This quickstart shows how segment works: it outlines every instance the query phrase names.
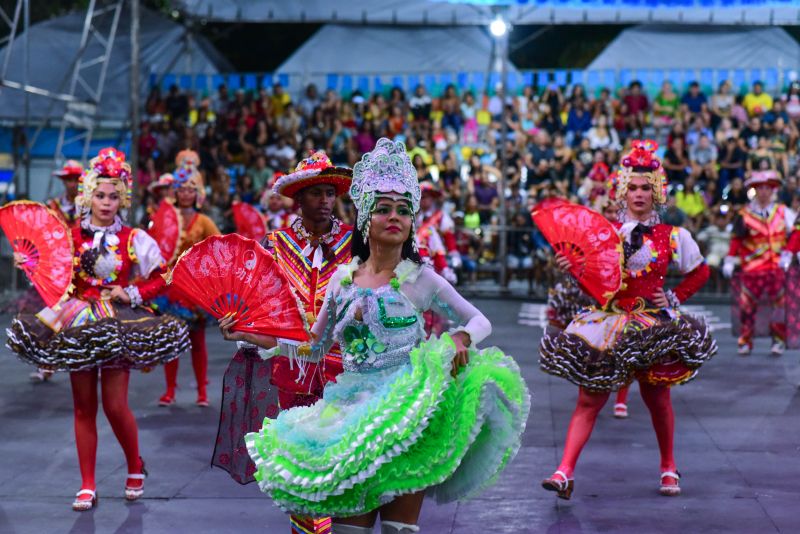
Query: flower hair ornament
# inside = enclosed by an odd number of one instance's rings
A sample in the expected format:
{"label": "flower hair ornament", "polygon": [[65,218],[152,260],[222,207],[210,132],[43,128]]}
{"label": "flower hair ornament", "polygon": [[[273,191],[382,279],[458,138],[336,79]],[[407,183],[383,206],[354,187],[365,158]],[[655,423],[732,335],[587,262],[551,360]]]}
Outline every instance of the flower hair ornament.
{"label": "flower hair ornament", "polygon": [[653,189],[653,200],[655,205],[665,205],[667,198],[667,179],[661,161],[655,153],[659,145],[653,140],[633,140],[631,151],[622,157],[619,170],[616,175],[616,197],[620,202],[624,202],[630,181],[635,176],[644,176]]}
{"label": "flower hair ornament", "polygon": [[120,196],[120,210],[130,209],[132,196],[131,187],[131,168],[125,161],[124,153],[114,148],[109,147],[101,150],[98,155],[90,161],[89,165],[80,176],[78,192],[75,203],[81,214],[86,215],[91,209],[92,197],[95,190],[100,183],[108,182],[113,184]]}
{"label": "flower hair ornament", "polygon": [[350,196],[358,212],[356,223],[366,242],[369,232],[369,223],[378,198],[387,196],[404,198],[410,202],[414,215],[420,210],[421,191],[416,171],[402,142],[397,142],[382,137],[371,152],[366,153],[353,169],[353,179],[350,188]]}
{"label": "flower hair ornament", "polygon": [[206,193],[202,175],[196,167],[188,162],[175,170],[173,174],[173,185],[176,190],[183,186],[188,186],[194,189],[197,194],[195,202],[195,206],[198,210],[202,207],[205,201]]}

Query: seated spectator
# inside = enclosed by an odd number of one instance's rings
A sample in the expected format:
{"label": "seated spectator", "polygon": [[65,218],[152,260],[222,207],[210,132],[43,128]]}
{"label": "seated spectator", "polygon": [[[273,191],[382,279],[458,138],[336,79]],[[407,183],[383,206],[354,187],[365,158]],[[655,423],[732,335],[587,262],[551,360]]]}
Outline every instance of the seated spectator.
{"label": "seated spectator", "polygon": [[295,160],[297,153],[285,136],[279,136],[276,143],[271,144],[266,147],[265,153],[267,157],[268,166],[274,169],[281,170],[292,168],[292,164]]}
{"label": "seated spectator", "polygon": [[464,94],[463,101],[460,106],[461,114],[464,125],[462,131],[462,142],[465,144],[476,144],[478,141],[479,128],[477,118],[478,107],[476,103],[472,92],[469,91]]}
{"label": "seated spectator", "polygon": [[273,117],[277,117],[282,116],[287,105],[291,103],[291,98],[289,94],[285,92],[283,86],[279,83],[274,83],[272,94],[270,100],[271,112]]}
{"label": "seated spectator", "polygon": [[461,258],[461,274],[467,277],[470,283],[475,283],[477,279],[477,260],[482,256],[482,241],[476,234],[474,229],[470,229],[465,226],[465,214],[460,211],[453,212],[454,231],[454,235],[458,252]]}
{"label": "seated spectator", "polygon": [[460,131],[462,122],[460,105],[460,101],[453,84],[448,84],[441,102],[442,117],[441,122],[441,128],[449,128],[458,134]]}
{"label": "seated spectator", "polygon": [[739,137],[739,130],[733,126],[732,120],[729,118],[722,118],[717,127],[715,134],[715,139],[716,145],[720,148],[724,146],[728,139],[733,138],[735,139]]}
{"label": "seated spectator", "polygon": [[690,146],[689,155],[692,168],[692,175],[696,180],[717,180],[717,163],[718,153],[717,148],[711,141],[710,136],[702,133],[697,144]]}
{"label": "seated spectator", "polygon": [[720,186],[724,188],[736,177],[743,179],[747,157],[747,154],[741,147],[738,139],[734,137],[728,137],[719,152],[718,156],[719,168],[719,176]]}
{"label": "seated spectator", "polygon": [[672,83],[669,81],[664,81],[659,92],[653,102],[652,110],[653,108],[654,126],[658,129],[665,128],[669,128],[677,116],[681,102],[677,94],[674,92]]}
{"label": "seated spectator", "polygon": [[675,137],[666,152],[663,161],[663,165],[667,175],[669,183],[677,185],[683,183],[686,176],[691,169],[691,163],[689,159],[688,153],[684,146],[683,138],[679,137]]}
{"label": "seated spectator", "polygon": [[171,120],[184,119],[188,118],[189,106],[187,97],[185,93],[179,92],[178,85],[172,84],[169,89],[169,93],[165,101],[166,112]]}
{"label": "seated spectator", "polygon": [[496,184],[489,182],[484,172],[478,172],[472,178],[472,188],[473,194],[478,203],[478,209],[481,224],[491,224],[494,216],[499,205],[499,197]]}
{"label": "seated spectator", "polygon": [[724,80],[719,84],[718,91],[711,98],[710,106],[713,119],[712,126],[715,126],[724,119],[731,119],[733,109],[735,102],[735,97],[732,93],[731,88],[731,84],[729,80]]}
{"label": "seated spectator", "polygon": [[422,84],[418,84],[415,89],[414,94],[409,102],[410,111],[415,121],[420,122],[426,122],[430,119],[430,115],[432,108],[432,99],[426,92],[425,88]]}
{"label": "seated spectator", "polygon": [[646,115],[649,109],[649,102],[647,97],[642,90],[642,85],[640,81],[636,80],[631,82],[627,94],[623,97],[624,109],[622,113],[626,128],[626,131],[634,133],[638,132],[640,135],[646,123]]}
{"label": "seated spectator", "polygon": [[676,192],[674,189],[667,195],[667,201],[662,218],[662,223],[678,227],[683,227],[687,221],[687,216],[677,205],[676,196]]}
{"label": "seated spectator", "polygon": [[515,274],[520,279],[527,279],[529,293],[533,293],[533,259],[534,245],[532,233],[532,229],[528,223],[530,219],[526,214],[520,213],[516,213],[511,220],[511,227],[507,233],[507,266],[509,270],[509,275],[506,281],[506,287]]}
{"label": "seated spectator", "polygon": [[697,115],[694,119],[690,128],[686,133],[685,140],[687,147],[691,147],[698,143],[700,137],[704,135],[712,139],[713,134],[710,128],[706,124],[702,116]]}
{"label": "seated spectator", "polygon": [[591,150],[605,150],[620,151],[622,148],[617,131],[613,127],[608,129],[608,118],[604,115],[597,116],[591,129],[587,132],[586,136],[589,142],[589,146]]}
{"label": "seated spectator", "polygon": [[267,166],[267,158],[265,153],[257,153],[254,159],[254,165],[247,170],[247,174],[252,182],[254,191],[259,195],[264,191],[265,187],[271,184],[274,171]]}
{"label": "seated spectator", "polygon": [[737,176],[732,179],[730,184],[723,190],[723,200],[729,204],[734,211],[737,211],[749,203],[749,200],[747,190],[744,186],[744,181],[742,177]]}
{"label": "seated spectator", "polygon": [[707,208],[704,196],[696,185],[696,179],[692,176],[688,176],[685,181],[683,187],[678,187],[675,196],[675,204],[686,216],[692,220],[692,228],[698,228],[702,217]]}
{"label": "seated spectator", "polygon": [[773,107],[773,100],[771,96],[763,91],[763,85],[761,81],[754,81],[752,92],[747,94],[744,98],[743,105],[750,117],[759,116],[765,113]]}
{"label": "seated spectator", "polygon": [[592,126],[592,122],[591,117],[582,98],[580,96],[574,100],[574,103],[569,110],[566,127],[566,142],[568,146],[575,146],[577,143]]}
{"label": "seated spectator", "polygon": [[237,198],[242,202],[254,205],[259,199],[259,192],[254,187],[252,177],[248,174],[244,174],[237,182]]}
{"label": "seated spectator", "polygon": [[760,138],[766,136],[767,132],[765,128],[763,128],[760,117],[756,116],[751,118],[741,133],[741,138],[745,140],[745,143],[748,150],[755,150],[758,146]]}
{"label": "seated spectator", "polygon": [[555,163],[555,153],[550,143],[550,137],[546,131],[540,130],[533,136],[533,143],[528,146],[528,152],[526,155],[526,165],[528,169],[528,179],[529,183],[538,188],[551,182],[553,170]]}
{"label": "seated spectator", "polygon": [[796,174],[787,177],[781,189],[778,194],[778,200],[782,203],[788,205],[792,204],[793,197],[798,194],[798,178]]}
{"label": "seated spectator", "polygon": [[721,192],[718,181],[708,181],[703,187],[701,191],[705,200],[706,206],[710,209],[716,209],[721,202],[722,199]]}
{"label": "seated spectator", "polygon": [[307,86],[305,91],[298,104],[300,114],[304,117],[311,117],[314,111],[322,102],[320,98],[318,90],[315,84],[312,83]]}
{"label": "seated spectator", "polygon": [[775,100],[771,109],[764,114],[762,120],[763,124],[768,127],[773,127],[776,120],[781,119],[785,123],[789,121],[790,119],[788,114],[784,108],[784,103],[780,100]]}
{"label": "seated spectator", "polygon": [[727,215],[718,211],[713,214],[713,223],[701,230],[697,235],[698,242],[704,246],[706,262],[712,270],[711,282],[715,286],[717,293],[721,293],[723,289],[723,278],[721,275],[721,268],[723,260],[727,256],[730,245],[731,231],[728,225],[728,219]]}
{"label": "seated spectator", "polygon": [[702,114],[707,108],[707,96],[701,91],[699,83],[696,81],[692,81],[689,85],[688,91],[681,97],[681,104],[685,111],[694,115]]}
{"label": "seated spectator", "polygon": [[479,210],[480,206],[478,202],[477,198],[474,194],[469,196],[465,204],[464,227],[469,230],[474,231],[479,230],[481,226],[481,220]]}
{"label": "seated spectator", "polygon": [[800,81],[795,80],[791,83],[787,94],[783,96],[786,111],[792,121],[795,122],[800,121]]}
{"label": "seated spectator", "polygon": [[777,162],[770,147],[770,141],[768,137],[764,136],[758,138],[758,143],[757,148],[749,153],[746,165],[747,172],[757,171],[760,170],[777,169]]}

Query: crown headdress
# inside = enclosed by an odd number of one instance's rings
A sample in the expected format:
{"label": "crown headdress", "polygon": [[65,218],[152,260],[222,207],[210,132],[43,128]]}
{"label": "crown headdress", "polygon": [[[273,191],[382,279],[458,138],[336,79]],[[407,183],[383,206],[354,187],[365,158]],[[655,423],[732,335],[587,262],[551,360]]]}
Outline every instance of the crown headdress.
{"label": "crown headdress", "polygon": [[357,227],[366,235],[366,229],[377,198],[383,194],[395,193],[406,197],[411,204],[414,214],[419,211],[421,192],[416,171],[406,151],[405,146],[402,142],[396,142],[386,138],[380,138],[372,151],[364,154],[362,158],[353,168],[353,179],[350,189],[350,196],[358,210]]}

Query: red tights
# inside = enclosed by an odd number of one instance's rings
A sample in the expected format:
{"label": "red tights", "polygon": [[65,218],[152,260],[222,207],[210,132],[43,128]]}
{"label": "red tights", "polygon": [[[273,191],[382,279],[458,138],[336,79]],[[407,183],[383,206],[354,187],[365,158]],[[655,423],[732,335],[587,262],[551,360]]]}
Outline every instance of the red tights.
{"label": "red tights", "polygon": [[[206,346],[205,329],[204,326],[191,330],[189,334],[191,343],[191,358],[198,389],[198,398],[206,399],[206,395],[208,356]],[[177,358],[164,365],[167,387],[167,395],[174,398],[177,385],[177,378],[179,366],[179,359]]]}
{"label": "red tights", "polygon": [[[580,454],[591,434],[597,417],[609,397],[609,393],[595,393],[581,387],[576,407],[569,424],[563,455],[558,470],[562,471],[571,477]],[[661,471],[674,471],[676,467],[673,454],[674,422],[674,415],[671,402],[670,391],[668,387],[651,385],[640,381],[640,390],[643,401],[649,410],[659,446]]]}
{"label": "red tights", "polygon": [[74,372],[70,374],[74,406],[74,426],[79,463],[82,480],[82,489],[95,489],[95,473],[97,442],[96,416],[98,409],[98,398],[97,387],[99,373],[101,388],[103,410],[125,455],[129,473],[137,473],[141,471],[138,442],[138,431],[136,421],[128,405],[128,390],[129,374],[128,370],[112,369],[104,369],[100,374],[97,369],[86,371]]}

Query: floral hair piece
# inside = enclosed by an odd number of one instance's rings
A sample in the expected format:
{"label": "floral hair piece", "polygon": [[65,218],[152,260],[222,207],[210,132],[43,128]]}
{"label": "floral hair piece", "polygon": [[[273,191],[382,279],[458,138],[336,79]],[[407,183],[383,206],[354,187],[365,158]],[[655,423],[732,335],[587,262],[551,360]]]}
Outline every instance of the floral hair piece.
{"label": "floral hair piece", "polygon": [[656,154],[659,145],[653,140],[633,140],[631,151],[623,155],[616,179],[616,198],[624,202],[630,181],[635,176],[644,176],[653,188],[653,199],[655,204],[662,205],[666,203],[667,195],[667,179],[661,161]]}
{"label": "floral hair piece", "polygon": [[177,189],[183,186],[189,186],[196,190],[197,194],[195,204],[198,209],[202,207],[204,203],[206,194],[204,182],[201,174],[198,169],[187,161],[185,164],[176,169],[173,175],[174,180],[173,183],[174,188]]}
{"label": "floral hair piece", "polygon": [[415,214],[419,211],[420,205],[421,191],[416,171],[402,142],[397,142],[382,137],[371,152],[366,153],[353,169],[353,179],[350,189],[350,196],[358,210],[357,226],[366,239],[368,235],[369,221],[377,199],[382,194],[396,193],[408,199]]}
{"label": "floral hair piece", "polygon": [[131,188],[131,168],[125,160],[124,153],[112,147],[101,149],[98,155],[90,161],[89,165],[80,176],[78,191],[75,203],[82,214],[88,213],[91,209],[92,197],[95,190],[100,183],[106,182],[114,184],[120,195],[120,210],[130,208],[132,195]]}

